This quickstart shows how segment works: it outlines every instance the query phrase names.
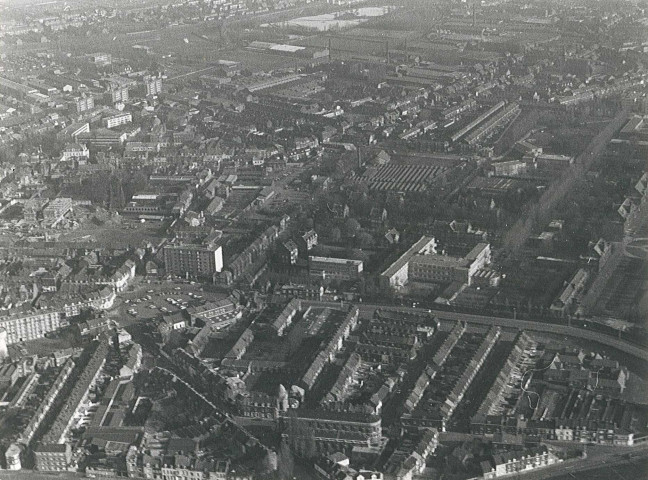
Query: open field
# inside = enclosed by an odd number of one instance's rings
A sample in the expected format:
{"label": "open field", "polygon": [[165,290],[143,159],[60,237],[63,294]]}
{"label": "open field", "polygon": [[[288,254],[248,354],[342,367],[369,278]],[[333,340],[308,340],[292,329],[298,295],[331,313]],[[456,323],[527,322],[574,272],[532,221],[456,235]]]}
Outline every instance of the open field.
{"label": "open field", "polygon": [[123,248],[129,246],[136,248],[147,242],[154,243],[162,239],[162,224],[159,222],[150,222],[143,223],[131,220],[125,220],[119,225],[111,225],[97,226],[87,223],[77,229],[64,233],[58,241],[71,242],[92,243],[96,242],[100,245],[109,248]]}

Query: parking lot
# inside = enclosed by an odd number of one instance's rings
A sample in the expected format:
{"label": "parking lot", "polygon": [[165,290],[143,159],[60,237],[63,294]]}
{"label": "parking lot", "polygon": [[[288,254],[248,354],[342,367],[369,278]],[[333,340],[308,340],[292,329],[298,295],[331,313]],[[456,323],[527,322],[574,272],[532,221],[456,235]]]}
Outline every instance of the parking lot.
{"label": "parking lot", "polygon": [[135,289],[119,295],[117,307],[109,312],[109,316],[118,321],[121,326],[128,326],[139,320],[150,320],[160,316],[178,312],[210,302],[220,300],[226,297],[225,293],[205,292],[199,283],[182,283],[170,281],[163,281],[158,283],[144,283],[136,284]]}

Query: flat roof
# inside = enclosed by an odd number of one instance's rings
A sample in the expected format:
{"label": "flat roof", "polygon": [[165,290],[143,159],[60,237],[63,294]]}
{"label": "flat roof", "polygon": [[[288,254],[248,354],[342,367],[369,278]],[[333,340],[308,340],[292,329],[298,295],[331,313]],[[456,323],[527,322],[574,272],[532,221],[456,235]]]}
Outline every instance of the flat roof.
{"label": "flat roof", "polygon": [[414,263],[425,264],[431,264],[455,266],[462,266],[466,261],[462,258],[445,255],[435,254],[416,254],[411,257],[411,261]]}
{"label": "flat roof", "polygon": [[358,260],[339,258],[327,257],[313,256],[309,256],[310,261],[319,261],[328,263],[345,264],[363,264],[362,260]]}
{"label": "flat roof", "polygon": [[435,239],[433,238],[435,237],[423,236],[415,243],[402,255],[387,268],[384,272],[379,275],[384,276],[392,276],[404,266],[410,259],[414,255],[419,251],[426,245],[431,241]]}
{"label": "flat roof", "polygon": [[187,250],[206,251],[217,251],[221,246],[217,244],[212,244],[212,246],[207,245],[187,244],[182,244],[178,245],[167,245],[163,248],[168,249],[183,249]]}

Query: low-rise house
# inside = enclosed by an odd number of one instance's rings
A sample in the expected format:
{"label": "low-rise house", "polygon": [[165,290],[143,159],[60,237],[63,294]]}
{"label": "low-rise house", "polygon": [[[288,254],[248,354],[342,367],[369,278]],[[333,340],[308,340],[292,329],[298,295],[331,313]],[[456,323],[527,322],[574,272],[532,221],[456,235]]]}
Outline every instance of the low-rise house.
{"label": "low-rise house", "polygon": [[541,446],[536,448],[524,451],[515,451],[493,455],[492,463],[482,464],[483,474],[483,479],[492,479],[537,469],[558,463],[559,458],[545,446]]}
{"label": "low-rise house", "polygon": [[123,380],[130,381],[140,368],[142,359],[142,347],[138,344],[133,344],[128,351],[128,355],[124,364],[120,370],[120,378]]}

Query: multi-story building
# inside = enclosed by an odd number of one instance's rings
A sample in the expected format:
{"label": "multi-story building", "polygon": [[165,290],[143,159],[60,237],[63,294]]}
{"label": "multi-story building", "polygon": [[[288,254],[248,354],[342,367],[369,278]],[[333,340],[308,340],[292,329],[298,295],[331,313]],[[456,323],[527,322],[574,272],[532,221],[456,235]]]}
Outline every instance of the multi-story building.
{"label": "multi-story building", "polygon": [[[110,348],[108,340],[104,339],[99,344],[86,361],[81,364],[83,369],[66,399],[65,403],[58,413],[56,418],[47,432],[42,439],[43,445],[55,449],[54,445],[65,445],[69,431],[76,416],[86,403],[91,390],[98,378],[105,363],[108,352]],[[61,456],[58,456],[59,461],[62,462]]]}
{"label": "multi-story building", "polygon": [[437,243],[434,237],[429,237],[423,236],[400,257],[393,263],[380,275],[379,280],[383,288],[396,288],[407,284],[409,277],[409,261],[414,255],[421,254],[427,254],[436,252]]}
{"label": "multi-story building", "polygon": [[350,335],[357,325],[359,316],[359,308],[354,306],[350,308],[341,324],[338,327],[336,331],[325,347],[320,351],[302,377],[299,382],[299,386],[309,390],[313,387],[319,375],[327,363],[333,361],[337,352],[342,348],[344,342]]}
{"label": "multi-story building", "polygon": [[129,88],[126,86],[114,86],[109,92],[112,104],[119,103],[126,103],[129,99]]}
{"label": "multi-story building", "polygon": [[293,299],[284,309],[278,317],[272,323],[272,328],[276,331],[278,336],[282,336],[285,329],[290,325],[297,314],[302,308],[301,301],[297,299]]}
{"label": "multi-story building", "polygon": [[91,292],[77,295],[67,298],[63,301],[59,301],[54,303],[53,307],[64,314],[67,317],[72,317],[78,315],[85,309],[105,310],[111,308],[116,298],[114,286],[109,281],[105,282],[107,286]]}
{"label": "multi-story building", "polygon": [[456,257],[445,255],[430,254],[428,255],[414,255],[410,261],[409,275],[410,281],[432,282],[437,283],[458,282],[470,284],[473,275],[481,268],[490,262],[490,245],[481,243],[476,246],[464,257]]}
{"label": "multi-story building", "polygon": [[68,212],[72,209],[73,203],[71,198],[64,197],[60,197],[52,200],[43,210],[43,215],[44,221],[50,224],[53,224],[57,222]]}
{"label": "multi-story building", "polygon": [[296,264],[298,257],[299,250],[296,243],[290,239],[285,242],[281,242],[278,244],[276,252],[277,258],[282,264],[292,265]]}
{"label": "multi-story building", "polygon": [[[247,274],[255,274],[265,263],[268,249],[270,248],[281,232],[285,230],[290,220],[290,216],[284,215],[280,220],[278,225],[272,225],[265,230],[259,237],[229,263],[224,274],[220,280],[222,283],[230,283],[233,281],[237,281]],[[231,176],[235,180],[236,176]],[[228,178],[227,183],[231,180]]]}
{"label": "multi-story building", "polygon": [[19,371],[15,364],[10,363],[8,364],[4,364],[0,369],[0,387],[4,387],[4,389],[7,389],[14,385],[20,376]]}
{"label": "multi-story building", "polygon": [[63,151],[62,156],[62,160],[65,161],[75,158],[89,158],[90,154],[88,149],[86,145],[82,144],[75,144],[67,144]]}
{"label": "multi-story building", "polygon": [[183,276],[198,277],[211,277],[212,275],[221,271],[223,267],[222,247],[220,245],[212,246],[190,245],[168,245],[164,247],[164,261],[167,274]]}
{"label": "multi-story building", "polygon": [[80,113],[86,111],[91,110],[95,107],[94,98],[91,96],[86,96],[82,97],[78,97],[74,99],[77,113]]}
{"label": "multi-story building", "polygon": [[490,262],[490,245],[486,243],[478,243],[465,257],[458,257],[436,254],[436,242],[434,238],[424,236],[409,249],[380,275],[380,280],[382,288],[397,288],[406,284],[410,281],[415,281],[425,283],[439,283],[458,282],[470,284],[472,279],[476,272]]}
{"label": "multi-story building", "polygon": [[34,450],[35,470],[52,472],[59,471],[67,471],[72,459],[72,454],[70,444],[51,444],[39,444]]}
{"label": "multi-story building", "polygon": [[159,77],[149,76],[145,76],[143,79],[146,96],[154,96],[162,93],[162,79]]}
{"label": "multi-story building", "polygon": [[117,292],[121,292],[125,290],[128,286],[131,280],[135,277],[136,265],[133,261],[129,259],[111,276],[110,280],[109,285],[113,286]]}
{"label": "multi-story building", "polygon": [[107,128],[112,128],[132,122],[132,114],[129,112],[121,112],[123,113],[116,114],[102,119],[103,125]]}
{"label": "multi-story building", "polygon": [[23,430],[20,439],[20,443],[28,446],[52,407],[56,398],[62,390],[66,382],[73,370],[75,365],[74,361],[68,358],[63,367],[45,395],[38,408],[32,415],[29,423]]}
{"label": "multi-story building", "polygon": [[60,138],[69,138],[76,139],[76,137],[83,133],[90,133],[90,126],[88,122],[81,122],[79,123],[74,123],[62,129],[57,135]]}
{"label": "multi-story building", "polygon": [[322,452],[332,452],[351,448],[355,446],[362,447],[378,447],[384,442],[382,435],[381,418],[375,415],[351,412],[337,412],[322,410],[316,410],[296,409],[282,419],[287,427],[283,435],[297,452],[304,452],[310,442],[314,443],[315,449]]}
{"label": "multi-story building", "polygon": [[318,235],[314,230],[310,230],[300,235],[295,240],[301,252],[306,252],[310,250],[317,245],[318,241]]}
{"label": "multi-story building", "polygon": [[132,446],[129,450],[125,460],[129,478],[139,478],[169,480],[204,480],[249,479],[252,477],[241,472],[237,474],[230,471],[230,462],[226,460],[219,460],[198,458],[190,452],[186,452],[174,454],[169,451],[166,455],[151,455],[137,451],[136,447]]}
{"label": "multi-story building", "polygon": [[25,312],[23,311],[8,311],[2,316],[0,316],[0,326],[6,330],[7,334],[7,344],[10,344],[42,338],[47,333],[56,330],[62,326],[61,315],[61,311],[54,309],[44,309]]}
{"label": "multi-story building", "polygon": [[[540,440],[548,440],[571,441],[581,443],[592,443],[619,446],[634,446],[635,432],[623,425],[619,425],[609,421],[586,420],[575,418],[570,419],[560,418],[553,418],[542,420],[529,420],[520,416],[516,418],[503,415],[477,415],[472,417],[470,425],[471,433],[478,435],[491,435],[501,433],[521,434],[529,439]],[[624,419],[633,417],[622,412]]]}
{"label": "multi-story building", "polygon": [[363,270],[363,262],[360,260],[345,259],[328,257],[309,256],[309,266],[311,275],[323,278],[330,278],[340,280],[356,280],[361,277]]}
{"label": "multi-story building", "polygon": [[566,169],[573,165],[575,157],[564,155],[542,153],[536,156],[532,155],[525,155],[522,160],[527,164],[528,168],[533,168],[539,171],[552,173],[556,173]]}

